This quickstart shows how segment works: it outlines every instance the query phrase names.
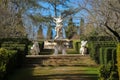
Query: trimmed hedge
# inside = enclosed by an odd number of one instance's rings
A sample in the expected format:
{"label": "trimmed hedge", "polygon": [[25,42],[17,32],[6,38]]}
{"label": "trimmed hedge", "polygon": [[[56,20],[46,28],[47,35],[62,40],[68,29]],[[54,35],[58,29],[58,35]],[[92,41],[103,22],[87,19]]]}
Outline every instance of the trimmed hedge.
{"label": "trimmed hedge", "polygon": [[92,56],[92,60],[93,59],[102,66],[100,68],[100,73],[99,74],[100,80],[118,80],[118,76],[116,64],[117,63],[116,60],[116,42],[110,41],[98,41],[100,42],[95,41],[93,42],[89,42],[88,46],[90,53],[89,51],[91,58]]}
{"label": "trimmed hedge", "polygon": [[105,63],[104,60],[105,62],[104,57],[104,48],[100,48],[100,55],[99,53],[100,64],[104,64]]}
{"label": "trimmed hedge", "polygon": [[104,47],[100,48],[99,60],[100,64],[102,64],[107,65],[109,61],[112,61],[114,64],[115,66],[116,62],[116,55],[115,57],[116,53],[116,48],[114,47]]}
{"label": "trimmed hedge", "polygon": [[91,36],[87,38],[89,41],[113,41],[114,39],[112,37],[106,36]]}
{"label": "trimmed hedge", "polygon": [[98,80],[118,80],[119,79],[118,76],[117,70],[116,66],[113,65],[112,61],[110,61],[106,64],[108,65],[101,65],[100,69],[99,70],[99,75],[100,79]]}
{"label": "trimmed hedge", "polygon": [[20,67],[21,67],[23,62],[25,60],[25,56],[22,51],[21,53],[21,50],[9,50],[2,48],[0,48],[0,80],[5,79],[8,74],[13,71],[14,71],[15,68]]}
{"label": "trimmed hedge", "polygon": [[18,43],[29,43],[30,41],[26,38],[0,38],[0,43],[6,42],[7,43],[15,43],[13,42]]}
{"label": "trimmed hedge", "polygon": [[120,43],[118,43],[117,48],[117,64],[119,76],[120,79]]}
{"label": "trimmed hedge", "polygon": [[[105,48],[111,47],[116,48],[116,43],[112,41],[98,41],[100,42],[96,41],[92,41],[94,42],[89,42],[88,45],[89,53],[92,59],[93,59],[98,63],[100,63],[100,58],[99,60],[100,54],[101,56],[104,52],[105,54],[104,49]],[[102,49],[100,49],[101,47]],[[102,47],[103,47],[104,48],[102,48]],[[102,50],[103,50],[103,51],[102,52]],[[111,53],[112,53],[112,52],[111,51]]]}
{"label": "trimmed hedge", "polygon": [[8,51],[7,49],[1,48],[0,49],[0,80],[2,80],[7,73],[12,71],[15,66],[16,66],[17,62],[15,61],[17,61],[15,57],[17,53],[17,51]]}

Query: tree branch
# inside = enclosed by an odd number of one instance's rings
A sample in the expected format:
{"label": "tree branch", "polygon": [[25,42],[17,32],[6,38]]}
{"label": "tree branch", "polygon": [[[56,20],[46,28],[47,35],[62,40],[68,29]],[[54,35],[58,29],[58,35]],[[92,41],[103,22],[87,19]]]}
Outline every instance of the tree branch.
{"label": "tree branch", "polygon": [[109,31],[113,33],[113,34],[118,40],[120,43],[120,35],[115,31],[109,27],[107,23],[109,22],[106,21],[104,25]]}

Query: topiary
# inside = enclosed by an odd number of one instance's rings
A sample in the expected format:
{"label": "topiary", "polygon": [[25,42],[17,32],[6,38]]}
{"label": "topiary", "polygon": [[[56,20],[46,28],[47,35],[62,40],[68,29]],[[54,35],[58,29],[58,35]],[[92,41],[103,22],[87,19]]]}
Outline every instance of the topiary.
{"label": "topiary", "polygon": [[100,69],[99,70],[99,74],[100,80],[106,80],[110,77],[111,69],[112,71],[112,66],[111,61],[106,65],[101,65]]}

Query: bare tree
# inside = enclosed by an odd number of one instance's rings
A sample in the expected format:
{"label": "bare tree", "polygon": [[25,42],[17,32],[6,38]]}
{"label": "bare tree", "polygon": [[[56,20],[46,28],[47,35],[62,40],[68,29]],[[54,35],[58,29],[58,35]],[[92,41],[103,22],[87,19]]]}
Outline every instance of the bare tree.
{"label": "bare tree", "polygon": [[85,0],[88,2],[89,6],[88,8],[84,8],[89,14],[91,17],[92,18],[88,20],[88,23],[92,23],[93,24],[97,27],[99,27],[103,29],[103,32],[105,32],[110,35],[116,38],[116,40],[120,42],[120,22],[119,24],[120,20],[120,1],[118,0]]}

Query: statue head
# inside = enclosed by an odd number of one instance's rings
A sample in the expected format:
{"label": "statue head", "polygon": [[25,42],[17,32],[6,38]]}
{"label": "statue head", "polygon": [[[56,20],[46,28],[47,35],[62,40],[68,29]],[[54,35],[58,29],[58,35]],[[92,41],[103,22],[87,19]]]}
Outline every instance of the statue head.
{"label": "statue head", "polygon": [[87,45],[87,41],[82,40],[81,43],[81,47],[85,47]]}
{"label": "statue head", "polygon": [[54,22],[57,24],[61,23],[63,20],[61,16],[57,17],[59,18],[54,18]]}

